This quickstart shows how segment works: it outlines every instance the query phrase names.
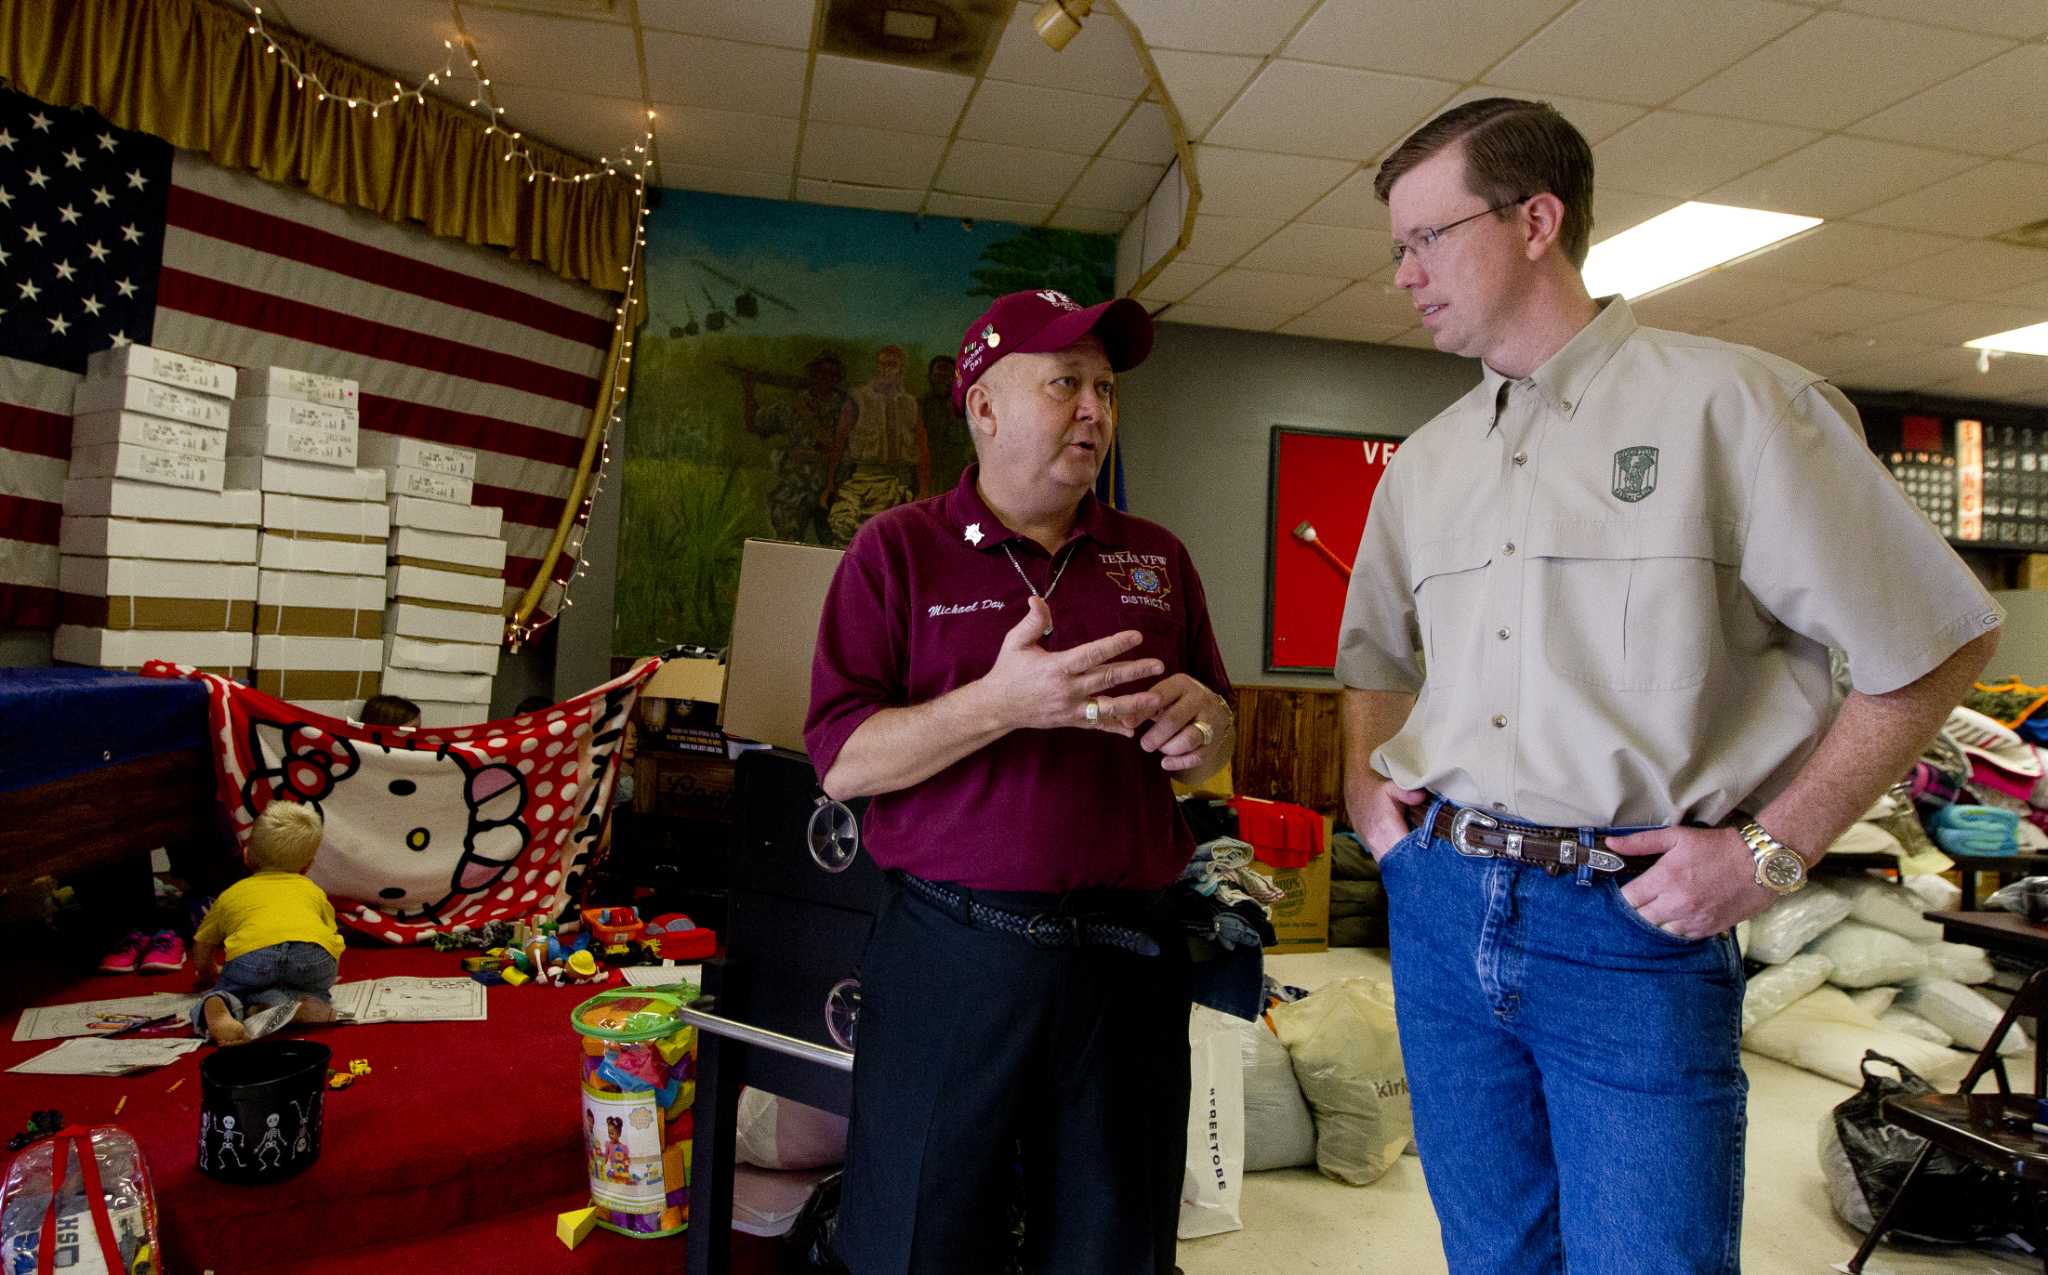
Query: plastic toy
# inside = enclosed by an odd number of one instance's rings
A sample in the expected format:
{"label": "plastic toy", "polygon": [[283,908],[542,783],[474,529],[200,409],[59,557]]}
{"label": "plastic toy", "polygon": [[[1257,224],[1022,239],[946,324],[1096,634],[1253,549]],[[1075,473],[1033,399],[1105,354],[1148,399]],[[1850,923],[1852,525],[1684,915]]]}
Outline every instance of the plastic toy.
{"label": "plastic toy", "polygon": [[355,1083],[358,1077],[350,1072],[331,1069],[328,1073],[326,1083],[329,1090],[342,1090]]}
{"label": "plastic toy", "polygon": [[373,1068],[367,1059],[358,1058],[351,1061],[348,1069],[351,1074],[357,1076],[363,1076],[371,1074]]}
{"label": "plastic toy", "polygon": [[24,1130],[12,1136],[8,1144],[9,1151],[18,1151],[37,1140],[57,1133],[63,1126],[64,1118],[58,1109],[41,1109],[33,1112]]}
{"label": "plastic toy", "polygon": [[689,916],[679,913],[669,913],[655,918],[647,924],[646,938],[656,945],[658,958],[668,960],[698,960],[714,955],[717,947],[717,937],[715,931],[697,925]]}
{"label": "plastic toy", "polygon": [[636,908],[629,906],[616,906],[582,910],[581,917],[583,928],[592,934],[594,941],[606,945],[632,942],[641,938],[647,927],[639,916]]}
{"label": "plastic toy", "polygon": [[597,1223],[596,1208],[591,1206],[558,1214],[557,1237],[568,1248],[572,1250],[592,1233]]}
{"label": "plastic toy", "polygon": [[566,967],[571,974],[579,978],[592,978],[599,972],[599,966],[594,956],[587,950],[577,950],[569,956]]}

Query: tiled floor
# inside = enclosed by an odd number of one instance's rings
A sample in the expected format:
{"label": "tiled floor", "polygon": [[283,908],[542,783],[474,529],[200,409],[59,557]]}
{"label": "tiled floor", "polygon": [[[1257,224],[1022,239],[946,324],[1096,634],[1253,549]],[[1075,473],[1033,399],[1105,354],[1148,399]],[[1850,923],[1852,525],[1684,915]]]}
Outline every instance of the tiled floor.
{"label": "tiled floor", "polygon": [[[1417,1159],[1408,1155],[1379,1181],[1363,1188],[1346,1187],[1304,1168],[1249,1175],[1242,1198],[1243,1230],[1180,1244],[1179,1261],[1187,1275],[1318,1272],[1420,1275],[1444,1270],[1434,1216]],[[1830,1080],[1752,1055],[1744,1055],[1751,1081],[1743,1266],[1747,1275],[1823,1273],[1848,1259],[1860,1237],[1835,1217],[1828,1203],[1817,1162],[1818,1121],[1851,1090]],[[1973,1251],[1879,1251],[1867,1268],[1869,1275],[2001,1275],[2040,1271],[2038,1262]],[[1325,954],[1271,958],[1268,971],[1284,982],[1312,988],[1339,977],[1388,975],[1383,951],[1337,949]]]}

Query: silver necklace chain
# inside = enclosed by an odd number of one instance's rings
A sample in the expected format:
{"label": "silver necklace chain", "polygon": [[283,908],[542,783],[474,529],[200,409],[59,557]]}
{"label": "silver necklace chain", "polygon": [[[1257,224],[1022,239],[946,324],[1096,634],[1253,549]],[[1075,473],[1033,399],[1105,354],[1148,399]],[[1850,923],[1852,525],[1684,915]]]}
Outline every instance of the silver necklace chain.
{"label": "silver necklace chain", "polygon": [[[1050,597],[1057,588],[1066,566],[1072,556],[1072,544],[1064,548],[1047,589],[1041,594],[1024,570],[1009,545],[1005,543],[1001,546],[1012,566],[1033,597],[1049,603]],[[1049,637],[1054,629],[1049,621],[1043,632],[1043,636]]]}

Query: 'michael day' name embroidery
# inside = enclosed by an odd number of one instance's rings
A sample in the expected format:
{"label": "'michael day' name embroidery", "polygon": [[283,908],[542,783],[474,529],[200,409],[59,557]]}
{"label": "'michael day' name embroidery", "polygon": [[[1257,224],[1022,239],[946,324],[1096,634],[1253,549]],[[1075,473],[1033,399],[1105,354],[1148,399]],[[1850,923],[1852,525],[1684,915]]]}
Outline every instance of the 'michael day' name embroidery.
{"label": "'michael day' name embroidery", "polygon": [[934,604],[928,608],[928,616],[935,617],[1004,609],[1005,604],[1001,600],[990,598],[979,601],[961,604]]}

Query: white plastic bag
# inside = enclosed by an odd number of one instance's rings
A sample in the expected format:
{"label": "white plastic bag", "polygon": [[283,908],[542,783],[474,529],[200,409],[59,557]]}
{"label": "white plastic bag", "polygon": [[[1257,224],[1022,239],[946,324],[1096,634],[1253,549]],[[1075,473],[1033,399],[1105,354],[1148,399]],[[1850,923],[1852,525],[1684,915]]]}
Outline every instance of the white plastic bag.
{"label": "white plastic bag", "polygon": [[1954,1039],[1949,1033],[1921,1016],[1903,1008],[1892,1008],[1886,1010],[1878,1016],[1879,1023],[1885,1027],[1944,1047],[1954,1044]]}
{"label": "white plastic bag", "polygon": [[741,1090],[735,1118],[735,1156],[738,1163],[773,1170],[801,1170],[839,1165],[845,1161],[849,1125],[846,1117],[750,1087]]}
{"label": "white plastic bag", "polygon": [[[1948,1033],[1958,1045],[1974,1050],[1981,1050],[2005,1012],[1981,993],[1952,980],[1929,978],[1915,982],[1903,990],[1896,1007],[1911,1011]],[[2028,1038],[2017,1020],[2000,1043],[1998,1053],[2007,1056],[2023,1053],[2028,1047]]]}
{"label": "white plastic bag", "polygon": [[1244,1127],[1244,1099],[1239,1020],[1203,1005],[1194,1005],[1190,1013],[1191,1083],[1182,1201],[1177,1230],[1178,1238],[1190,1239],[1242,1229],[1240,1206],[1242,1186]]}
{"label": "white plastic bag", "polygon": [[1783,898],[1752,919],[1747,957],[1768,964],[1782,964],[1795,956],[1812,941],[1848,917],[1852,906],[1849,900],[1823,883],[1815,882],[1797,892]]}
{"label": "white plastic bag", "polygon": [[1807,945],[1806,952],[1827,956],[1835,965],[1829,981],[1842,988],[1859,989],[1886,984],[1901,984],[1923,975],[1928,961],[1920,945],[1895,933],[1855,921],[1844,921]]}
{"label": "white plastic bag", "polygon": [[1959,908],[1962,897],[1961,887],[1941,876],[1931,874],[1905,878],[1903,888],[1915,896],[1927,910],[1947,911]]}
{"label": "white plastic bag", "polygon": [[1851,993],[1850,998],[1857,1008],[1875,1019],[1880,1018],[1892,1006],[1902,989],[1895,986],[1881,986]]}
{"label": "white plastic bag", "polygon": [[1296,1079],[1288,1050],[1264,1021],[1244,1022],[1236,1019],[1243,1070],[1244,1141],[1244,1170],[1248,1173],[1314,1163],[1316,1134],[1313,1117]]}
{"label": "white plastic bag", "polygon": [[1910,1067],[1938,1088],[1951,1088],[1962,1079],[1972,1060],[1970,1055],[1889,1030],[1855,1006],[1841,988],[1826,985],[1750,1031],[1742,1039],[1743,1048],[1852,1086],[1862,1084],[1862,1060],[1866,1050],[1873,1049]]}
{"label": "white plastic bag", "polygon": [[1802,954],[1783,964],[1767,968],[1748,980],[1744,995],[1742,1011],[1742,1031],[1746,1033],[1753,1027],[1780,1012],[1826,983],[1834,966],[1826,956]]}
{"label": "white plastic bag", "polygon": [[1923,945],[1928,963],[1925,977],[1942,978],[1972,986],[1991,982],[1996,973],[1984,948],[1971,945],[1937,941]]}
{"label": "white plastic bag", "polygon": [[1852,901],[1851,919],[1901,935],[1916,942],[1927,943],[1940,940],[1943,932],[1939,925],[1924,918],[1925,905],[1900,885],[1868,875],[1851,875],[1831,884]]}
{"label": "white plastic bag", "polygon": [[1275,1026],[1292,1059],[1296,1076],[1317,1120],[1316,1165],[1324,1175],[1351,1185],[1366,1185],[1387,1172],[1413,1137],[1412,1112],[1396,1026],[1392,988],[1383,982],[1361,977],[1338,981],[1301,1000],[1272,1010]]}

